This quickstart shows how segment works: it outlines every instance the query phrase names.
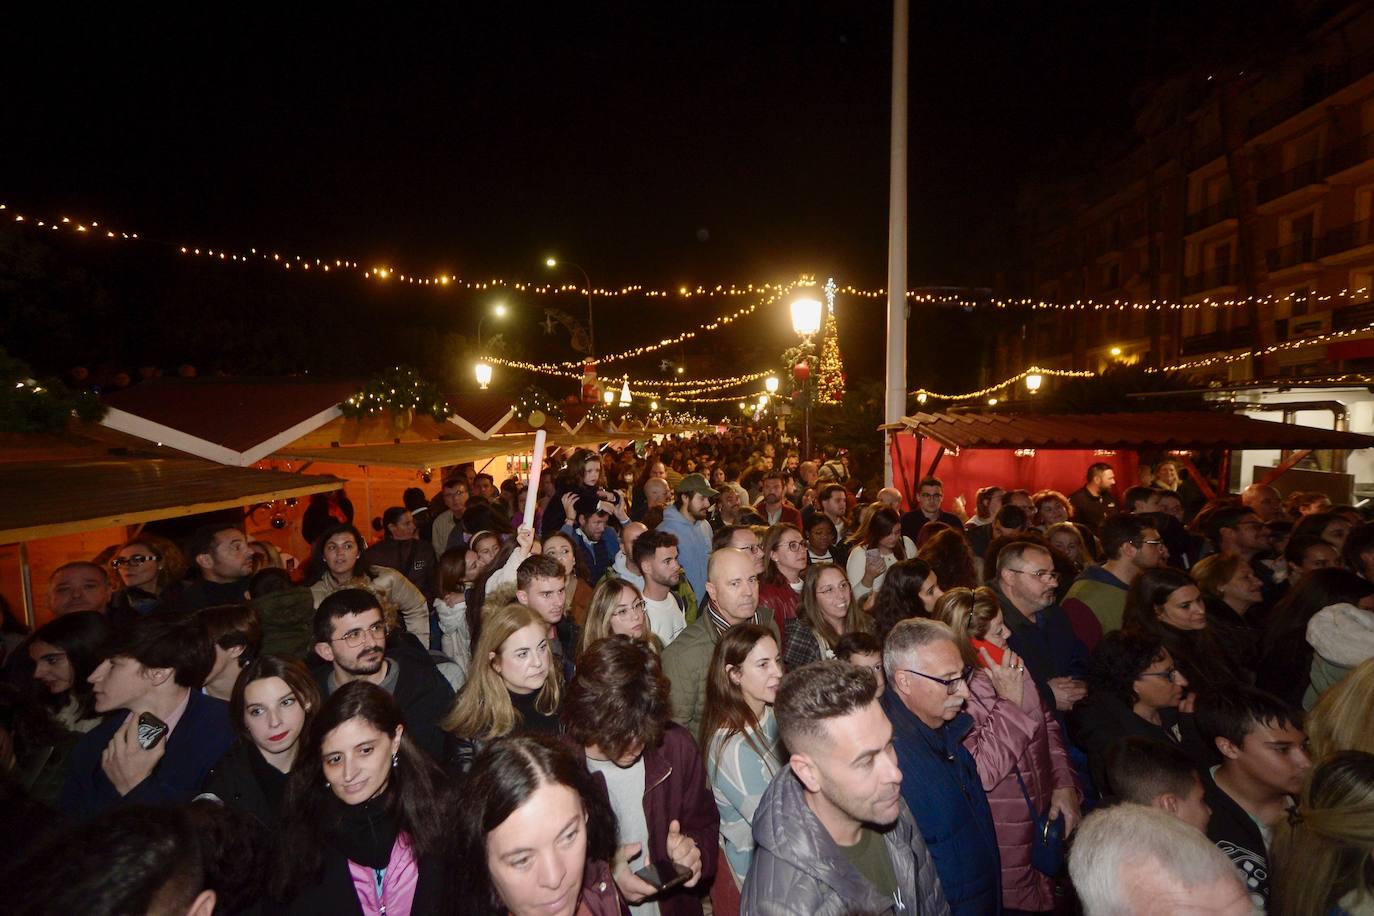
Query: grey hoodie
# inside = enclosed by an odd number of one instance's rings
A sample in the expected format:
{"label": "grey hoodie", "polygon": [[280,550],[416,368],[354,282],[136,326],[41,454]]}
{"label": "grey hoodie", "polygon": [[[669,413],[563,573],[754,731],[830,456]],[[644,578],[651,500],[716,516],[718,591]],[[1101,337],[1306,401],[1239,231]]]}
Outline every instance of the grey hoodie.
{"label": "grey hoodie", "polygon": [[1303,700],[1304,709],[1310,710],[1324,692],[1345,678],[1351,669],[1365,660],[1374,656],[1374,613],[1347,602],[1322,608],[1309,622],[1306,637],[1314,652],[1309,684]]}
{"label": "grey hoodie", "polygon": [[843,916],[852,912],[906,916],[948,916],[950,911],[926,845],[905,802],[900,803],[898,820],[884,835],[899,889],[895,898],[885,898],[850,864],[806,802],[802,785],[788,766],[783,768],[765,791],[753,818],[756,852],[742,891],[741,916]]}

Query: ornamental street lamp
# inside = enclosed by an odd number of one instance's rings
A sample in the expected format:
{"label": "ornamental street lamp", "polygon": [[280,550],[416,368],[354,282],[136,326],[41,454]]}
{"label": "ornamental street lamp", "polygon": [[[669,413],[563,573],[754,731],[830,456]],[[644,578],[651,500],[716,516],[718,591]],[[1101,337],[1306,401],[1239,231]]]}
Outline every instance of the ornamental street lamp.
{"label": "ornamental street lamp", "polygon": [[491,365],[483,362],[478,362],[475,366],[475,375],[480,389],[485,390],[488,388],[493,376],[493,369]]}
{"label": "ornamental street lamp", "polygon": [[595,354],[594,318],[592,296],[592,286],[587,273],[581,266],[573,262],[561,261],[553,257],[547,257],[545,263],[549,269],[554,269],[561,265],[574,268],[580,272],[583,276],[587,293],[588,313],[588,339],[589,357],[594,360]]}
{"label": "ornamental street lamp", "polygon": [[802,448],[802,461],[809,460],[811,452],[810,447],[811,394],[812,382],[809,361],[812,357],[812,338],[821,328],[822,305],[819,300],[804,298],[792,301],[790,309],[794,331],[802,338],[802,349],[808,362],[806,374],[801,378],[803,390],[804,414],[804,426]]}

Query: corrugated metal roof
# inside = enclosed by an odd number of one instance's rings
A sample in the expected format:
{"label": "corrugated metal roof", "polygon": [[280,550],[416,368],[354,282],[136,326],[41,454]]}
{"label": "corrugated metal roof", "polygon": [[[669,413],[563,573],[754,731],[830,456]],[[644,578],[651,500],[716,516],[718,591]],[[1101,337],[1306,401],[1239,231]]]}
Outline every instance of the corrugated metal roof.
{"label": "corrugated metal roof", "polygon": [[361,388],[357,381],[334,381],[303,378],[220,378],[186,379],[153,379],[103,397],[110,407],[237,452],[244,452],[341,403]]}
{"label": "corrugated metal roof", "polygon": [[9,543],[175,517],[340,489],[345,482],[335,477],[231,467],[194,459],[147,459],[91,458],[8,464],[0,466],[0,543]]}
{"label": "corrugated metal roof", "polygon": [[971,448],[1112,449],[1228,448],[1233,449],[1357,449],[1374,447],[1374,437],[1255,419],[1227,412],[1156,412],[1068,415],[977,413],[919,413],[902,418],[897,428],[907,428],[948,447]]}

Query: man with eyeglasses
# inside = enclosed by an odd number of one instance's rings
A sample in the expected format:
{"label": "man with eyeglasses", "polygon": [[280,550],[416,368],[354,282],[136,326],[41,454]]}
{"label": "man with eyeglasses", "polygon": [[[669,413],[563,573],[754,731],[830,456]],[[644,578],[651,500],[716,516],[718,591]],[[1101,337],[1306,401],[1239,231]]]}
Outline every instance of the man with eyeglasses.
{"label": "man with eyeglasses", "polygon": [[1062,604],[1063,610],[1074,632],[1090,653],[1105,633],[1120,629],[1128,590],[1143,571],[1164,565],[1169,554],[1158,531],[1147,519],[1136,515],[1119,515],[1105,521],[1099,536],[1107,559],[1100,565],[1088,567],[1072,584]]}
{"label": "man with eyeglasses", "polygon": [[442,484],[441,495],[445,509],[434,516],[430,531],[431,543],[437,556],[441,556],[448,547],[458,546],[464,542],[465,532],[461,520],[469,499],[469,485],[465,477],[456,474],[445,479]]}
{"label": "man with eyeglasses", "polygon": [[1214,512],[1207,522],[1207,534],[1219,553],[1239,556],[1247,562],[1261,582],[1263,593],[1262,607],[1268,609],[1282,596],[1282,584],[1276,582],[1273,564],[1275,559],[1267,525],[1254,510],[1246,506],[1224,508]]}
{"label": "man with eyeglasses", "polygon": [[419,746],[440,760],[445,736],[439,725],[453,701],[454,691],[416,638],[403,630],[390,634],[377,597],[361,588],[344,588],[327,595],[316,610],[313,621],[316,655],[330,666],[314,671],[322,693],[326,698],[345,683],[364,679],[390,692],[403,711],[408,730]]}
{"label": "man with eyeglasses", "polygon": [[922,527],[929,521],[937,521],[945,524],[957,531],[963,530],[964,522],[957,516],[943,509],[943,483],[938,477],[929,476],[918,482],[916,500],[917,508],[902,515],[900,520],[903,535],[915,542]]}
{"label": "man with eyeglasses", "polygon": [[1088,652],[1076,635],[1063,610],[1056,603],[1057,576],[1050,553],[1043,545],[1029,541],[1019,541],[1006,545],[998,555],[996,581],[992,587],[1001,604],[1005,623],[1012,633],[1007,643],[1023,660],[1047,706],[1061,712],[1066,711],[1087,694],[1083,681],[1088,667]]}
{"label": "man with eyeglasses", "polygon": [[893,742],[902,776],[901,793],[912,813],[933,859],[952,913],[976,916],[1000,911],[1001,863],[992,814],[974,758],[962,743],[975,723],[962,708],[969,697],[968,678],[973,670],[966,666],[952,632],[943,622],[913,617],[898,623],[890,632],[884,649],[883,662],[889,688],[880,700],[893,728]]}

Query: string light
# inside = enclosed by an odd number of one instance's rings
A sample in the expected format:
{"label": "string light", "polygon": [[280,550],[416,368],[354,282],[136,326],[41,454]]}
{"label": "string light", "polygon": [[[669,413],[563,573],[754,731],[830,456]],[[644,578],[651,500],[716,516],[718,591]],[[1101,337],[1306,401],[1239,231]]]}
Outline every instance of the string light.
{"label": "string light", "polygon": [[1173,365],[1146,370],[1152,372],[1169,372],[1190,370],[1228,364],[1244,360],[1331,342],[1374,331],[1374,321],[1363,326],[1312,337],[1292,340],[1238,353],[1217,354],[1209,357],[1181,362]]}
{"label": "string light", "polygon": [[988,397],[1021,381],[1027,377],[1033,375],[1072,378],[1096,377],[1097,373],[1090,370],[1075,370],[1049,369],[1033,366],[1025,369],[1015,375],[989,386],[977,390],[959,394],[944,394],[921,388],[912,393],[918,403],[925,404],[928,399],[955,400],[980,399]]}

